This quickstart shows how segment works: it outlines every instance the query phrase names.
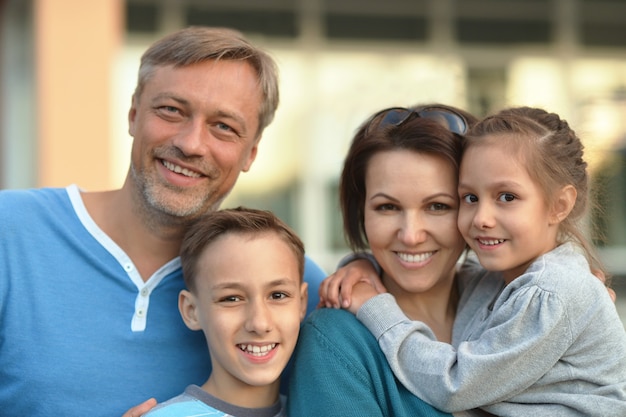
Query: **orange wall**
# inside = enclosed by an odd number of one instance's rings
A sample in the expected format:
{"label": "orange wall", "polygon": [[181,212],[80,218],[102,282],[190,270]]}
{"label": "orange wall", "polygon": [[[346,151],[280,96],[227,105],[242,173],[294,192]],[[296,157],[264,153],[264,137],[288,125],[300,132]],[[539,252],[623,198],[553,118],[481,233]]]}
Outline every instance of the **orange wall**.
{"label": "orange wall", "polygon": [[38,186],[63,186],[74,183],[89,190],[110,188],[112,180],[111,167],[111,85],[114,58],[123,41],[123,0],[36,0],[34,4],[37,97],[38,163],[39,169]]}

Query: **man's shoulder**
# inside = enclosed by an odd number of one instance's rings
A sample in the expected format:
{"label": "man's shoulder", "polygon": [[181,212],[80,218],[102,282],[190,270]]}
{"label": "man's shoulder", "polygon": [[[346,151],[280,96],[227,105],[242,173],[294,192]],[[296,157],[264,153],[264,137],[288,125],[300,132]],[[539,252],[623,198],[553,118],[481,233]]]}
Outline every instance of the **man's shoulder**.
{"label": "man's shoulder", "polygon": [[63,188],[33,188],[29,189],[12,189],[0,190],[0,205],[6,206],[13,205],[37,204],[49,202],[53,200],[58,200],[62,198],[67,198],[67,189]]}

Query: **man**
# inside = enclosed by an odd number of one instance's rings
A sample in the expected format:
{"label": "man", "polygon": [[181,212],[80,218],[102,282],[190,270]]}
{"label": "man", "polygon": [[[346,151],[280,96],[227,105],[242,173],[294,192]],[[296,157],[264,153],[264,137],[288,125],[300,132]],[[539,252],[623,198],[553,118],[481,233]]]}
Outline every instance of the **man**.
{"label": "man", "polygon": [[[179,393],[191,381],[203,382],[210,367],[206,344],[202,333],[187,330],[177,311],[177,296],[183,285],[178,252],[186,227],[202,214],[216,210],[234,185],[240,172],[247,172],[255,158],[263,129],[271,122],[278,103],[276,66],[270,57],[246,41],[240,33],[228,29],[188,28],[167,36],[153,44],[142,57],[137,85],[129,114],[129,132],[134,139],[129,172],[121,189],[104,192],[83,192],[76,187],[0,192],[0,327],[0,409],[4,414],[36,416],[115,416],[153,396],[160,401]],[[324,273],[309,262],[305,276],[314,295]]]}

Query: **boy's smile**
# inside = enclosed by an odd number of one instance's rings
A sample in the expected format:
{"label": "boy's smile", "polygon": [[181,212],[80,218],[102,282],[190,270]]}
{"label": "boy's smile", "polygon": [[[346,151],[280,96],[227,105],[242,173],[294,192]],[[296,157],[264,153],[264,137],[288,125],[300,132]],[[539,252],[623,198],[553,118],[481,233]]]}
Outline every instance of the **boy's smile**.
{"label": "boy's smile", "polygon": [[191,329],[204,331],[210,351],[213,369],[210,378],[202,388],[226,402],[241,404],[242,392],[250,393],[249,397],[263,397],[259,392],[267,392],[277,396],[279,388],[279,379],[290,358],[297,341],[301,321],[305,315],[307,298],[306,283],[301,282],[298,262],[291,248],[274,232],[269,231],[257,235],[235,232],[222,235],[204,249],[198,260],[193,292],[186,291],[181,294],[181,311]]}

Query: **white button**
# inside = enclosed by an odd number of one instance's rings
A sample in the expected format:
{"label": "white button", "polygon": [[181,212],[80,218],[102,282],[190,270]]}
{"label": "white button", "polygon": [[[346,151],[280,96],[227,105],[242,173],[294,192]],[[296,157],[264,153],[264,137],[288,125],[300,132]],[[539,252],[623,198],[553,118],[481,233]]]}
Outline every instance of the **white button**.
{"label": "white button", "polygon": [[145,297],[149,295],[149,290],[147,288],[143,288],[141,291],[141,295]]}
{"label": "white button", "polygon": [[133,269],[133,265],[131,264],[126,264],[125,263],[124,268],[127,271],[131,271]]}
{"label": "white button", "polygon": [[145,310],[143,309],[138,309],[136,312],[137,316],[139,317],[143,317],[145,314]]}

